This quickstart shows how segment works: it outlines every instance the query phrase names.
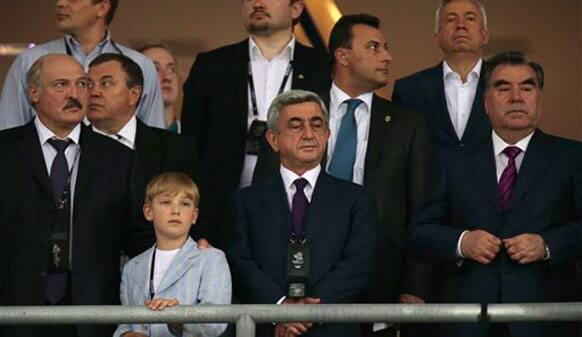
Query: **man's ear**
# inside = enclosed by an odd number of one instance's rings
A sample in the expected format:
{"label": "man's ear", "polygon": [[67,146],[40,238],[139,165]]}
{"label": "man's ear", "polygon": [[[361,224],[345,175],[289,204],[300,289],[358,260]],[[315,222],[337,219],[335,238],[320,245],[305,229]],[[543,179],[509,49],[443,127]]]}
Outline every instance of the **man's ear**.
{"label": "man's ear", "polygon": [[265,136],[267,141],[275,152],[277,153],[278,152],[278,148],[277,135],[273,130],[269,129],[266,133]]}
{"label": "man's ear", "polygon": [[28,87],[28,95],[32,105],[34,106],[35,105],[39,102],[40,98],[39,88],[33,85],[32,85]]}
{"label": "man's ear", "polygon": [[132,88],[128,89],[130,90],[130,105],[134,106],[138,106],[137,105],[141,96],[142,91],[142,87],[139,85],[137,85]]}
{"label": "man's ear", "polygon": [[334,52],[334,56],[336,63],[336,65],[347,66],[349,65],[349,59],[348,50],[347,48],[339,47],[341,48],[337,48]]}
{"label": "man's ear", "polygon": [[110,0],[103,0],[99,2],[94,5],[97,6],[97,17],[98,19],[103,18],[105,18],[111,7],[111,5]]}

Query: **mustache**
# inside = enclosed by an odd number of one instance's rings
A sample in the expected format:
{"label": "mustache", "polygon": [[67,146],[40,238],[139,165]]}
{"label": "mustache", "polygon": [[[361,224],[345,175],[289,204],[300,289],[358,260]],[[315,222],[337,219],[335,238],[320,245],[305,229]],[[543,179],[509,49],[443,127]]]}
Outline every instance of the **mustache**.
{"label": "mustache", "polygon": [[250,16],[252,16],[259,13],[263,14],[269,17],[270,17],[270,14],[261,9],[255,9],[251,14]]}
{"label": "mustache", "polygon": [[82,109],[83,107],[82,103],[78,100],[75,98],[70,97],[67,101],[66,105],[65,105],[64,109],[75,108]]}

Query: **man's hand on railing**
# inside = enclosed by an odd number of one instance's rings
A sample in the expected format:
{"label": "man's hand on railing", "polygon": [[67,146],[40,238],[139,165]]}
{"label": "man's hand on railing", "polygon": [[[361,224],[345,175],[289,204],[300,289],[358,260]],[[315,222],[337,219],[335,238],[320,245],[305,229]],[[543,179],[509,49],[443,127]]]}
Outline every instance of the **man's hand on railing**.
{"label": "man's hand on railing", "polygon": [[399,294],[398,299],[399,299],[399,303],[408,304],[424,304],[425,302],[423,299],[413,295],[402,293],[404,294]]}
{"label": "man's hand on railing", "polygon": [[170,307],[175,306],[179,304],[179,300],[175,299],[155,298],[152,300],[147,300],[145,301],[145,305],[151,310],[162,310],[166,308],[166,307]]}
{"label": "man's hand on railing", "polygon": [[[313,325],[313,323],[307,322],[300,323],[278,323],[275,329],[275,337],[294,337],[299,336],[308,331]],[[304,297],[306,298],[294,299],[285,299],[281,304],[320,304],[320,298]]]}
{"label": "man's hand on railing", "polygon": [[125,337],[149,337],[149,335],[147,335],[137,332],[129,331],[131,332],[127,332],[120,336]]}

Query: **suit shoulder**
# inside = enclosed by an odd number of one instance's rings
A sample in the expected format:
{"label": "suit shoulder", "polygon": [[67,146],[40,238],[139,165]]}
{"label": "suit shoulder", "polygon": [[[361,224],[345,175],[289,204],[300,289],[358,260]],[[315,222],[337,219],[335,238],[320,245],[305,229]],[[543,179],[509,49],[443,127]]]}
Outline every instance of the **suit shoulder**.
{"label": "suit shoulder", "polygon": [[239,51],[244,48],[247,40],[243,40],[236,43],[231,44],[219,47],[211,50],[198,53],[195,60],[222,59],[220,58],[232,57],[233,54]]}
{"label": "suit shoulder", "polygon": [[579,160],[582,158],[582,142],[575,140],[552,135],[545,134],[548,140],[554,143],[558,151],[563,151],[565,154],[561,156],[565,156]]}
{"label": "suit shoulder", "polygon": [[[116,157],[127,158],[133,158],[133,151],[127,147],[112,139],[103,135],[97,133],[83,126],[83,128],[86,128],[82,134],[82,137],[86,137],[86,139],[90,141],[91,151],[97,151],[103,155],[103,159],[108,158]],[[80,143],[82,148],[86,144]]]}
{"label": "suit shoulder", "polygon": [[[374,97],[373,104],[377,104],[382,108],[386,110],[395,117],[398,122],[412,123],[416,123],[424,121],[424,115],[420,113],[415,110],[410,109],[398,103],[393,102],[387,99],[375,95]],[[374,107],[371,108],[374,110]]]}
{"label": "suit shoulder", "polygon": [[402,85],[415,83],[426,77],[433,76],[434,76],[436,72],[438,74],[440,66],[440,64],[437,65],[429,68],[427,68],[419,71],[399,79],[395,82],[395,86],[397,84],[402,84]]}

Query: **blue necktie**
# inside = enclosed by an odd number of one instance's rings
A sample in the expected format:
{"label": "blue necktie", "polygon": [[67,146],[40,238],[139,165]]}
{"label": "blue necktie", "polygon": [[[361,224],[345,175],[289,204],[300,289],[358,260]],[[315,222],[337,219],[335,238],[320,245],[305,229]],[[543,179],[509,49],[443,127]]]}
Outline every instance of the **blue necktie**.
{"label": "blue necktie", "polygon": [[342,119],[334,150],[333,156],[330,163],[329,172],[332,176],[345,180],[352,181],[353,173],[353,166],[356,158],[357,138],[357,126],[354,113],[356,109],[362,102],[360,99],[350,99],[345,101],[347,104],[347,110]]}
{"label": "blue necktie", "polygon": [[68,177],[69,169],[65,153],[66,148],[70,145],[71,139],[61,140],[54,138],[48,140],[49,143],[57,152],[50,169],[50,176],[49,176],[52,187],[55,200],[58,200],[62,196]]}

